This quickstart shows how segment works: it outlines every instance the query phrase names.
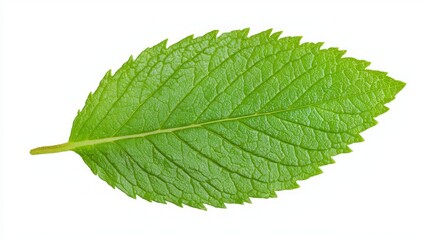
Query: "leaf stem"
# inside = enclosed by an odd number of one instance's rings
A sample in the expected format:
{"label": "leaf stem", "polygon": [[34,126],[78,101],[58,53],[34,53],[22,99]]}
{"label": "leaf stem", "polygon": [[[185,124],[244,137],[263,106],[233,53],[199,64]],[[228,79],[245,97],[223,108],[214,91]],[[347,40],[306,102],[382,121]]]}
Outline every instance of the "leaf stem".
{"label": "leaf stem", "polygon": [[73,149],[76,147],[74,143],[69,142],[61,144],[48,146],[44,146],[32,149],[31,151],[30,149],[30,154],[32,155],[45,154],[61,152],[68,151]]}

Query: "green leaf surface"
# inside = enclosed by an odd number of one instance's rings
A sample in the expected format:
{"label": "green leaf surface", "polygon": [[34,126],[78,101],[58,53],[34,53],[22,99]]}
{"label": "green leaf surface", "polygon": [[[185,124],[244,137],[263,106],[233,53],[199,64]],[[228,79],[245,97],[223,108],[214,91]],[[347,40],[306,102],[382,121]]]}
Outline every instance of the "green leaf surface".
{"label": "green leaf surface", "polygon": [[190,36],[168,47],[167,40],[143,51],[134,61],[132,57],[114,74],[107,72],[96,91],[89,96],[84,107],[74,120],[69,142],[58,145],[33,149],[30,153],[35,154],[72,150],[79,154],[94,173],[113,187],[118,188],[131,197],[139,196],[149,201],[165,202],[205,209],[205,204],[224,208],[226,203],[237,203],[250,202],[250,198],[268,198],[277,196],[275,191],[298,188],[297,182],[321,173],[320,166],[333,163],[332,156],[351,151],[348,145],[363,140],[359,133],[376,124],[375,117],[388,110],[383,104],[391,101],[406,84],[388,77],[386,73],[367,69],[369,62],[341,57],[346,53],[335,48],[321,49],[322,43],[300,43],[300,37],[280,37],[280,32],[273,33],[269,30],[249,37],[247,29],[220,34],[216,30],[198,38]]}

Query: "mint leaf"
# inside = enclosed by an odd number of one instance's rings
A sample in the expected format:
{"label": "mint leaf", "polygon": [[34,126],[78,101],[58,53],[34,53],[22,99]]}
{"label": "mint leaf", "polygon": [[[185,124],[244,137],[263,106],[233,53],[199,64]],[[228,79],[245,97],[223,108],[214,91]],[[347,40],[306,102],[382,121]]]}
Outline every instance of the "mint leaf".
{"label": "mint leaf", "polygon": [[90,94],[83,109],[78,114],[74,121],[69,141],[64,144],[33,149],[32,154],[50,153],[71,150],[79,154],[94,173],[113,187],[117,187],[132,198],[139,196],[149,201],[166,202],[204,209],[206,204],[218,207],[225,207],[225,203],[237,203],[250,202],[250,197],[263,198],[276,197],[276,191],[297,188],[296,182],[321,173],[319,167],[334,162],[331,157],[340,153],[350,152],[348,145],[363,140],[359,133],[376,124],[375,117],[388,110],[383,104],[391,101],[406,84],[388,77],[385,73],[366,69],[369,63],[351,58],[342,58],[345,52],[335,48],[321,49],[322,43],[300,43],[300,37],[280,37],[280,31],[272,34],[270,30],[248,37],[248,29],[221,34],[217,38],[217,30],[200,37],[190,36],[167,48],[165,41],[145,50],[135,59],[131,58],[113,75],[108,71],[94,94]]}

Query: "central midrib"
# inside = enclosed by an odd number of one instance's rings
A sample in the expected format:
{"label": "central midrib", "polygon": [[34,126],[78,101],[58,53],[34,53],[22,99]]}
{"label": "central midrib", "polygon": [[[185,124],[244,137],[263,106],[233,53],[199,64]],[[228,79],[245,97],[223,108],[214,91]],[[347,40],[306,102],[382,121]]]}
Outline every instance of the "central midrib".
{"label": "central midrib", "polygon": [[[325,103],[329,101],[360,95],[379,90],[380,89],[373,89],[370,91],[362,92],[354,94],[347,96],[342,96],[332,99],[330,99],[311,104],[305,104],[297,107],[293,107],[293,104],[287,109],[278,110],[269,112],[255,113],[241,116],[215,120],[206,122],[177,127],[172,128],[160,129],[153,131],[135,134],[103,138],[98,139],[86,140],[75,142],[69,142],[61,144],[49,146],[41,147],[34,149],[29,152],[32,154],[40,154],[60,152],[72,150],[82,147],[101,144],[106,143],[128,139],[141,138],[153,135],[178,131],[200,127],[213,124],[240,120],[254,117],[271,115],[284,112],[291,111],[318,105]],[[399,86],[399,84],[384,88],[387,89],[395,88]]]}
{"label": "central midrib", "polygon": [[289,111],[292,109],[283,109],[281,110],[273,111],[269,112],[257,113],[236,117],[220,119],[200,123],[177,127],[172,128],[160,129],[153,131],[129,135],[119,136],[104,138],[89,140],[85,140],[77,142],[73,142],[65,143],[70,145],[70,150],[81,147],[106,143],[122,140],[137,138],[141,138],[149,136],[154,135],[165,133],[173,132],[200,127],[213,124],[233,121],[237,121],[243,119],[255,117],[262,116],[270,115],[283,112]]}
{"label": "central midrib", "polygon": [[297,109],[284,109],[268,112],[257,113],[235,117],[214,120],[201,123],[193,124],[177,127],[172,128],[160,129],[153,131],[135,134],[126,135],[122,136],[118,136],[96,139],[79,141],[75,142],[69,142],[61,144],[36,148],[31,150],[30,153],[34,155],[37,154],[43,154],[61,152],[73,150],[81,147],[90,146],[118,141],[123,140],[139,138],[143,138],[148,136],[160,134],[165,133],[173,132],[200,127],[213,124],[225,122],[236,121],[243,119],[274,114],[293,110]]}

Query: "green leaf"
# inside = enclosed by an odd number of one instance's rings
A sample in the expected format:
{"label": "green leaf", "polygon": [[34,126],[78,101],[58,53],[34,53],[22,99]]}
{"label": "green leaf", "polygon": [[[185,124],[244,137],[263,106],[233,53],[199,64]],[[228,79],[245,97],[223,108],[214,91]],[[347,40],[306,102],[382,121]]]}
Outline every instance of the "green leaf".
{"label": "green leaf", "polygon": [[359,133],[376,124],[375,117],[387,111],[384,104],[391,101],[406,84],[388,77],[386,73],[366,69],[369,62],[341,57],[346,53],[335,48],[321,49],[322,43],[300,43],[300,37],[280,37],[280,31],[273,34],[270,30],[248,37],[248,29],[218,35],[216,30],[201,37],[190,36],[166,48],[166,41],[143,51],[134,61],[132,57],[113,75],[108,71],[94,94],[90,94],[83,109],[78,114],[74,121],[69,141],[63,144],[33,149],[32,154],[50,153],[71,150],[79,154],[94,173],[113,187],[117,187],[132,198],[139,196],[149,201],[166,202],[204,209],[206,204],[218,207],[225,207],[225,203],[237,203],[250,202],[250,198],[268,198],[277,196],[275,191],[298,188],[297,182],[321,173],[320,166],[333,163],[332,156],[351,151],[348,145],[363,140]]}

